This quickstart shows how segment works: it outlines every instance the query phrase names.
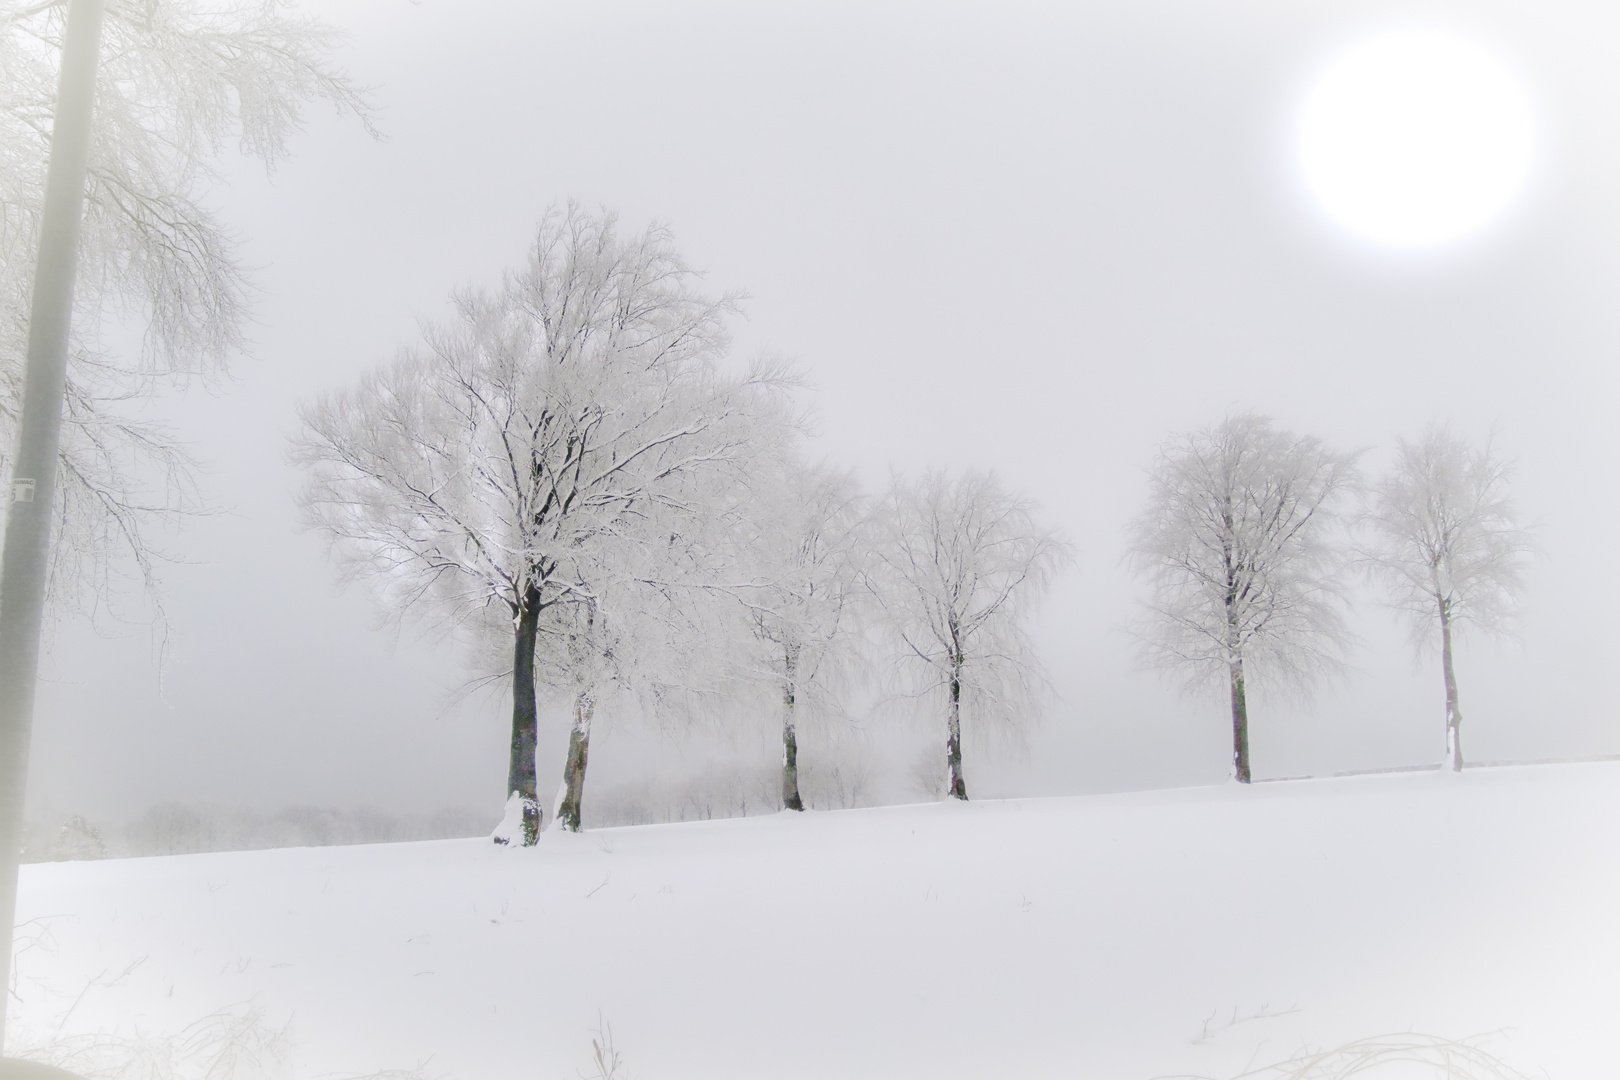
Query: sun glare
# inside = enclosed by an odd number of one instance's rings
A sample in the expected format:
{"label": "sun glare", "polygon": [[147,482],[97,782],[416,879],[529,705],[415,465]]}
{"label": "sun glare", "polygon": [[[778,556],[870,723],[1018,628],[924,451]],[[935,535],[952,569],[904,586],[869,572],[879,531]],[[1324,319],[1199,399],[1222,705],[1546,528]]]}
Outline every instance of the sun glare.
{"label": "sun glare", "polygon": [[1337,223],[1362,238],[1384,246],[1415,248],[1438,246],[1475,232],[1499,216],[1522,187],[1530,166],[1534,141],[1531,112],[1522,89],[1510,71],[1487,52],[1463,40],[1442,33],[1411,31],[1380,35],[1349,50],[1326,68],[1310,90],[1299,116],[1297,149],[1304,178],[1314,197]]}

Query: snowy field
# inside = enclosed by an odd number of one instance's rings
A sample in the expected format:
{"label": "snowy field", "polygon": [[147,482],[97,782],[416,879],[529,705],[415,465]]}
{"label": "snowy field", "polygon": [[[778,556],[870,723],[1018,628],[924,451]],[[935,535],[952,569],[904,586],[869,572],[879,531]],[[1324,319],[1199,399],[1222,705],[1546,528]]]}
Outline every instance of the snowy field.
{"label": "snowy field", "polygon": [[[17,1020],[31,1032],[175,1031],[220,1007],[253,1003],[276,1025],[289,1020],[298,1077],[348,1076],[392,1068],[468,1080],[562,1080],[589,1073],[592,1030],[605,1019],[631,1078],[1011,1077],[1144,1078],[1186,1073],[1223,1078],[1300,1052],[1393,1032],[1489,1037],[1489,1049],[1528,1074],[1566,1080],[1615,1076],[1620,1012],[1620,763],[1596,763],[1304,781],[1066,798],[885,808],[548,834],[529,852],[464,840],[36,865],[23,868]],[[1429,1075],[1386,1070],[1366,1079]]]}

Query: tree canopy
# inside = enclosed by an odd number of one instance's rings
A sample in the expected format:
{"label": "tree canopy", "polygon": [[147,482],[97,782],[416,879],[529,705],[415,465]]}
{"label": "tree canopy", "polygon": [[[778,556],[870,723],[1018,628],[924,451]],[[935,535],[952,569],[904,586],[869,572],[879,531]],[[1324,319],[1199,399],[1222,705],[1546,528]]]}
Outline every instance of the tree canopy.
{"label": "tree canopy", "polygon": [[[150,532],[154,518],[199,507],[189,455],[161,426],[127,406],[174,380],[218,374],[242,347],[253,290],[234,235],[209,201],[220,177],[214,160],[231,144],[271,168],[286,155],[309,102],[321,100],[370,122],[362,93],[330,60],[339,35],[283,0],[110,0],[104,20],[65,405],[51,594],[58,605],[103,594],[120,556],[131,556],[149,582],[154,565]],[[0,467],[9,473],[20,399],[32,288],[66,5],[0,1],[0,220]],[[142,330],[142,347],[127,356],[106,344],[106,329],[134,324]]]}

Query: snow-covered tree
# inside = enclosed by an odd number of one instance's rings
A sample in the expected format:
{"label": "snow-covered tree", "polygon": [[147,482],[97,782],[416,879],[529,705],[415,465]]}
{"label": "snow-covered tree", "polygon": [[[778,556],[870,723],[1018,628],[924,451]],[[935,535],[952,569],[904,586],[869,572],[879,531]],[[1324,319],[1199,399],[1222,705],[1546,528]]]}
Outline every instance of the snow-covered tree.
{"label": "snow-covered tree", "polygon": [[1175,435],[1162,448],[1150,475],[1150,502],[1131,530],[1130,558],[1152,588],[1145,617],[1135,629],[1145,663],[1179,672],[1189,689],[1222,683],[1230,695],[1234,779],[1250,782],[1247,688],[1257,677],[1270,677],[1304,688],[1314,676],[1335,666],[1347,635],[1340,612],[1339,574],[1343,556],[1330,534],[1337,503],[1357,482],[1353,456],[1328,449],[1320,440],[1277,429],[1268,417],[1242,412],[1200,431]]}
{"label": "snow-covered tree", "polygon": [[553,606],[554,625],[547,627],[540,640],[553,646],[541,660],[540,671],[551,674],[553,683],[562,686],[571,700],[572,714],[563,776],[553,808],[553,825],[568,831],[580,831],[584,783],[588,761],[589,744],[597,705],[618,682],[624,671],[626,645],[617,633],[617,621],[603,606],[599,594],[585,601]]}
{"label": "snow-covered tree", "polygon": [[861,634],[860,605],[867,595],[859,577],[867,541],[866,506],[853,475],[789,456],[774,469],[756,473],[734,537],[743,549],[739,561],[749,574],[745,584],[730,591],[742,606],[756,647],[747,653],[745,677],[780,701],[782,745],[782,803],[785,809],[803,810],[798,767],[798,728],[803,717],[835,715],[842,710],[838,697],[859,662]]}
{"label": "snow-covered tree", "polygon": [[[643,534],[599,547],[589,568],[590,595],[547,608],[537,641],[536,680],[542,697],[569,702],[571,717],[563,774],[554,805],[553,827],[576,832],[582,828],[583,796],[591,734],[603,709],[620,708],[653,715],[688,715],[696,700],[711,704],[721,681],[720,658],[731,642],[714,634],[715,622],[704,609],[712,601],[705,590],[691,588],[707,567],[690,559],[691,548],[683,542],[682,531],[703,524],[686,520],[689,514],[664,512],[662,526],[643,522]],[[706,515],[722,498],[700,486],[681,500]]]}
{"label": "snow-covered tree", "polygon": [[[306,103],[321,99],[366,118],[366,107],[355,87],[329,60],[337,34],[283,0],[109,0],[103,23],[60,450],[50,588],[57,605],[104,594],[112,568],[122,554],[150,577],[154,551],[148,540],[151,519],[196,507],[188,456],[160,425],[124,406],[171,381],[218,372],[242,343],[251,290],[231,232],[208,203],[208,191],[220,179],[212,162],[230,143],[271,167],[285,157]],[[0,217],[0,468],[9,476],[20,406],[33,270],[38,247],[66,4],[0,0]],[[140,355],[125,357],[102,343],[104,325],[145,326]]]}
{"label": "snow-covered tree", "polygon": [[[506,276],[499,290],[458,294],[454,320],[424,327],[425,345],[307,408],[294,456],[312,471],[303,501],[307,521],[333,539],[349,576],[371,578],[387,607],[400,612],[420,607],[441,625],[456,626],[498,608],[512,632],[513,725],[507,793],[521,820],[521,843],[533,844],[540,827],[534,755],[537,734],[536,649],[548,609],[562,603],[605,612],[604,573],[633,548],[674,544],[684,518],[695,531],[709,508],[700,492],[740,468],[759,443],[781,435],[774,397],[776,372],[766,366],[736,378],[718,370],[734,298],[705,296],[661,226],[623,238],[611,213],[594,214],[572,206],[545,216],[526,266]],[[560,625],[578,625],[576,613],[555,613]]]}
{"label": "snow-covered tree", "polygon": [[1498,457],[1489,442],[1479,449],[1441,425],[1434,425],[1418,441],[1399,440],[1392,469],[1373,487],[1363,521],[1375,538],[1363,555],[1365,566],[1388,587],[1393,605],[1407,617],[1415,645],[1431,648],[1438,633],[1445,697],[1446,766],[1455,771],[1463,767],[1460,739],[1461,716],[1453,658],[1453,642],[1462,625],[1470,623],[1493,633],[1508,629],[1523,589],[1525,564],[1535,549],[1528,530],[1518,525],[1507,488],[1512,466]]}
{"label": "snow-covered tree", "polygon": [[894,645],[895,670],[910,695],[941,707],[946,721],[945,762],[950,797],[968,799],[962,765],[963,716],[980,726],[1016,721],[1035,712],[1044,681],[1025,625],[1055,574],[1071,557],[1069,544],[1054,531],[1036,523],[1035,504],[1005,489],[994,473],[968,471],[953,480],[944,471],[929,471],[913,482],[895,478],[875,518],[875,537],[867,579]]}
{"label": "snow-covered tree", "polygon": [[54,858],[58,860],[89,860],[107,858],[106,844],[98,829],[81,815],[73,815],[64,821],[59,830],[55,847]]}

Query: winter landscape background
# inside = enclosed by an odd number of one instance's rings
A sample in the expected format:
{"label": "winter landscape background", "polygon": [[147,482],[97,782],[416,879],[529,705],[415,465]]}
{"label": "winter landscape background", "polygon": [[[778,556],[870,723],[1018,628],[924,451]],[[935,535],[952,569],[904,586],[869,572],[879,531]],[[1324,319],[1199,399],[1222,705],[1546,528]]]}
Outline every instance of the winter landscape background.
{"label": "winter landscape background", "polygon": [[[350,118],[317,112],[277,169],[229,157],[215,199],[260,287],[247,357],[227,384],[141,405],[192,442],[215,513],[166,534],[161,633],[137,590],[50,629],[29,772],[32,856],[175,855],[28,867],[19,912],[19,1024],[35,1038],[128,1027],[171,1032],[222,1006],[292,1027],[299,1070],[350,1076],[385,1067],[458,1077],[581,1069],[597,1017],[615,1025],[638,1075],[923,1075],[1219,1075],[1379,1033],[1487,1034],[1508,1061],[1561,1078],[1603,1074],[1601,1027],[1614,1006],[1613,763],[1227,786],[1231,732],[1220,696],[1187,696],[1134,662],[1127,624],[1144,590],[1124,562],[1129,524],[1147,501],[1147,469],[1165,438],[1249,409],[1385,469],[1395,443],[1439,419],[1517,461],[1513,497],[1540,544],[1515,637],[1464,637],[1458,655],[1470,762],[1504,763],[1620,754],[1606,667],[1618,644],[1614,436],[1620,81],[1611,60],[1620,17],[1598,4],[1355,3],[1322,10],[1258,2],[945,5],[558,4],[333,0],[318,13],[350,34],[339,59],[376,102],[377,141]],[[1040,721],[966,749],[975,806],[881,806],[929,800],[940,734],[872,700],[851,723],[808,731],[802,750],[808,804],[846,813],[616,829],[621,824],[771,813],[779,733],[661,730],[606,717],[593,745],[583,836],[547,835],[535,853],[501,852],[481,838],[500,816],[511,711],[501,687],[470,691],[465,652],[412,622],[386,627],[363,589],[339,590],[321,537],[297,531],[296,408],[394,357],[463,285],[491,285],[524,255],[543,212],[569,197],[618,210],[628,232],[661,220],[713,290],[748,290],[732,359],[779,351],[808,372],[818,455],[881,490],[893,470],[992,468],[1075,544],[1033,631],[1056,694]],[[1326,62],[1369,34],[1416,26],[1458,34],[1494,52],[1522,82],[1535,119],[1531,178],[1502,218],[1433,251],[1391,251],[1350,238],[1311,203],[1293,156],[1301,97]],[[1369,587],[1354,590],[1352,669],[1308,699],[1258,691],[1250,703],[1255,775],[1265,780],[1432,765],[1443,753],[1440,676]],[[543,713],[538,768],[544,800],[562,771],[566,716]],[[367,848],[191,855],[176,852],[335,843]]]}
{"label": "winter landscape background", "polygon": [[[217,197],[261,286],[250,359],[222,391],[154,402],[210,464],[203,483],[225,514],[192,522],[168,545],[186,561],[164,569],[170,630],[162,669],[139,622],[100,636],[67,621],[57,628],[35,734],[32,797],[39,811],[123,823],[157,802],[418,812],[499,802],[506,718],[497,694],[457,702],[465,670],[455,651],[414,631],[376,632],[374,607],[358,589],[338,594],[319,538],[294,533],[296,474],[283,458],[296,404],[387,360],[461,284],[489,284],[523,253],[543,208],[567,194],[617,208],[629,227],[662,219],[713,287],[751,291],[734,356],[769,346],[806,366],[821,434],[813,449],[881,488],[891,468],[987,466],[1039,501],[1080,553],[1047,604],[1037,636],[1061,699],[1026,742],[977,750],[968,764],[986,796],[1188,785],[1223,776],[1227,747],[1217,700],[1183,699],[1152,673],[1133,671],[1123,624],[1141,590],[1122,565],[1124,527],[1145,499],[1144,470],[1163,437],[1246,407],[1351,450],[1376,474],[1395,439],[1442,417],[1474,437],[1497,425],[1499,447],[1520,462],[1513,492],[1548,554],[1533,570],[1519,643],[1465,640],[1459,660],[1475,758],[1521,760],[1619,751],[1598,672],[1612,649],[1613,503],[1600,492],[1614,461],[1606,425],[1613,398],[1613,87],[1600,45],[1614,29],[1596,6],[1567,5],[1534,19],[1509,6],[1361,5],[1310,13],[1266,5],[949,8],[924,21],[905,5],[773,9],[404,4],[324,5],[322,15],[351,33],[341,62],[375,93],[386,141],[370,141],[350,119],[319,114],[272,177],[244,162]],[[1412,23],[1450,27],[1504,56],[1532,97],[1539,143],[1532,179],[1504,221],[1440,251],[1404,255],[1358,246],[1313,209],[1291,159],[1291,117],[1315,70],[1357,36]],[[1368,593],[1357,608],[1358,671],[1309,703],[1263,699],[1254,708],[1256,773],[1275,777],[1436,760],[1438,676],[1413,662],[1401,629]],[[730,751],[607,730],[593,762],[593,784],[701,770]],[[904,798],[916,735],[888,737],[876,716],[873,798]],[[541,777],[558,775],[563,738],[541,737]]]}

